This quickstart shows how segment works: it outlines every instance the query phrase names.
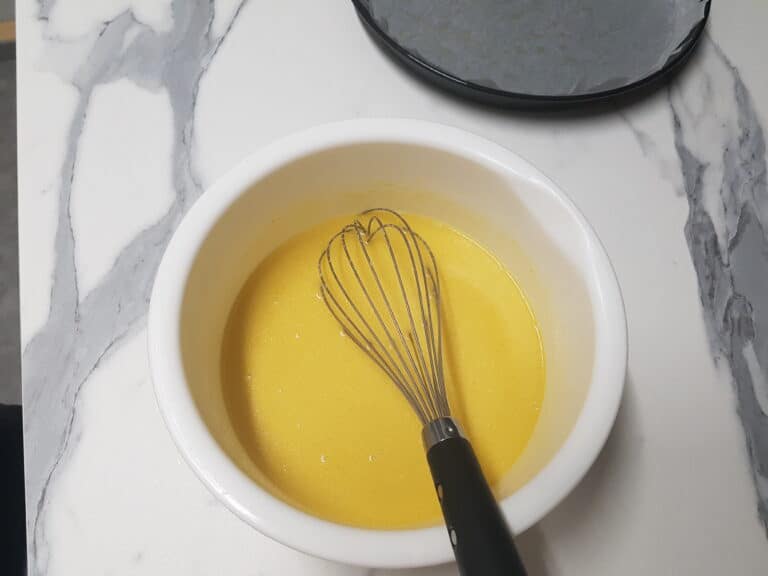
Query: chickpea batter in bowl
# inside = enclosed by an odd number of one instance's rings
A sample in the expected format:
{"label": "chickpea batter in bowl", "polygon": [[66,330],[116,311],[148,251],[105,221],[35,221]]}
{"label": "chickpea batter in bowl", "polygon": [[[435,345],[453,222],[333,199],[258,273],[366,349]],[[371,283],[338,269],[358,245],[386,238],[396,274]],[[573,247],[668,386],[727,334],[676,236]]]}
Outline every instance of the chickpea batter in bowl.
{"label": "chickpea batter in bowl", "polygon": [[[413,528],[441,522],[442,518],[420,440],[421,426],[403,397],[378,367],[353,344],[330,315],[320,297],[316,267],[318,257],[328,239],[351,217],[333,219],[292,237],[263,260],[245,283],[232,309],[224,336],[221,361],[224,396],[235,432],[252,462],[261,471],[260,481],[279,498],[311,514],[334,522],[369,528]],[[467,236],[437,220],[408,214],[408,220],[433,249],[440,267],[448,393],[452,409],[471,440],[490,484],[497,483],[511,467],[524,448],[535,427],[544,394],[545,381],[543,348],[534,316],[517,282],[493,255]]]}

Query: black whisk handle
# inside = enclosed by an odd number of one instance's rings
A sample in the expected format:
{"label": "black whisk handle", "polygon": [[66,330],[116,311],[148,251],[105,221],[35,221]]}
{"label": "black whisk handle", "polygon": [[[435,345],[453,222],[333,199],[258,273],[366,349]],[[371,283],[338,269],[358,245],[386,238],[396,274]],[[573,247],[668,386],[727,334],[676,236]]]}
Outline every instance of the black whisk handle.
{"label": "black whisk handle", "polygon": [[441,440],[428,448],[427,457],[461,576],[526,576],[526,572],[513,540],[512,535],[481,469],[470,443],[463,437],[458,436]]}

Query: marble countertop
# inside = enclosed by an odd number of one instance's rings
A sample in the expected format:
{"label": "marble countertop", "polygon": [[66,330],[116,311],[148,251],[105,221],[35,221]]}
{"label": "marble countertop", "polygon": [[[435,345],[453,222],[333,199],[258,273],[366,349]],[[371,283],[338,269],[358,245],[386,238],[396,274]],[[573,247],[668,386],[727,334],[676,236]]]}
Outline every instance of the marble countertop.
{"label": "marble countertop", "polygon": [[[151,0],[19,0],[17,10],[20,267],[29,567],[31,575],[161,574],[362,575],[372,571],[337,565],[299,554],[256,533],[219,505],[182,461],[162,423],[153,397],[146,352],[146,313],[153,277],[164,247],[183,214],[208,185],[252,151],[282,135],[323,122],[356,117],[411,117],[451,124],[493,139],[533,162],[566,190],[594,225],[615,265],[627,305],[630,351],[626,391],[616,426],[601,456],[584,481],[554,512],[519,538],[532,575],[764,574],[768,563],[768,203],[765,132],[768,125],[767,4],[759,0],[715,1],[706,35],[689,65],[668,87],[641,101],[588,114],[534,116],[477,108],[427,88],[384,57],[364,32],[348,0],[295,0],[291,2]],[[456,575],[454,565],[402,573],[424,576]]]}

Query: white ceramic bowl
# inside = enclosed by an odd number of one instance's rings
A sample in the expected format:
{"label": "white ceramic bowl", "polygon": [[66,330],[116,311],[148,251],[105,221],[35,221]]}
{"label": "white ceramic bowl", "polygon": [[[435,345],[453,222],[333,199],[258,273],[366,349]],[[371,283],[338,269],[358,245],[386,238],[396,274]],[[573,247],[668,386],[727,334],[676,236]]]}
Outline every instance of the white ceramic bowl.
{"label": "white ceramic bowl", "polygon": [[256,466],[234,464],[247,460],[228,419],[219,382],[220,340],[229,309],[245,279],[263,257],[295,233],[335,215],[350,214],[377,205],[434,216],[469,234],[494,252],[515,275],[529,299],[540,325],[546,356],[547,386],[541,416],[527,449],[499,487],[502,509],[514,531],[521,532],[542,518],[579,482],[602,448],[616,416],[624,383],[627,351],[625,317],[619,287],[607,255],[586,219],[552,181],[513,153],[489,141],[454,128],[416,121],[387,119],[352,121],[318,127],[279,141],[258,151],[209,189],[192,208],[170,242],[157,274],[149,314],[149,349],[156,396],[166,424],[181,453],[208,488],[232,511],[259,531],[293,548],[335,561],[373,567],[414,567],[450,561],[452,554],[444,527],[390,531],[368,530],[331,523],[306,514],[277,499],[259,485]]}

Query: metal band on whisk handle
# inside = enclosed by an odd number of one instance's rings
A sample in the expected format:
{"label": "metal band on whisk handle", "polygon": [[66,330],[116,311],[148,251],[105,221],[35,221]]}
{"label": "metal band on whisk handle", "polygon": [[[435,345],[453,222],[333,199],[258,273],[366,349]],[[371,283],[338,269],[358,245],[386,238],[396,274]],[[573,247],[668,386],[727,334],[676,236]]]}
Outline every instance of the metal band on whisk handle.
{"label": "metal band on whisk handle", "polygon": [[387,375],[404,395],[423,425],[422,436],[431,472],[459,569],[463,576],[525,576],[526,572],[515,546],[511,534],[469,442],[451,416],[444,381],[439,277],[435,257],[428,245],[396,211],[376,208],[365,212],[333,236],[320,257],[318,265],[322,298],[345,332]]}

